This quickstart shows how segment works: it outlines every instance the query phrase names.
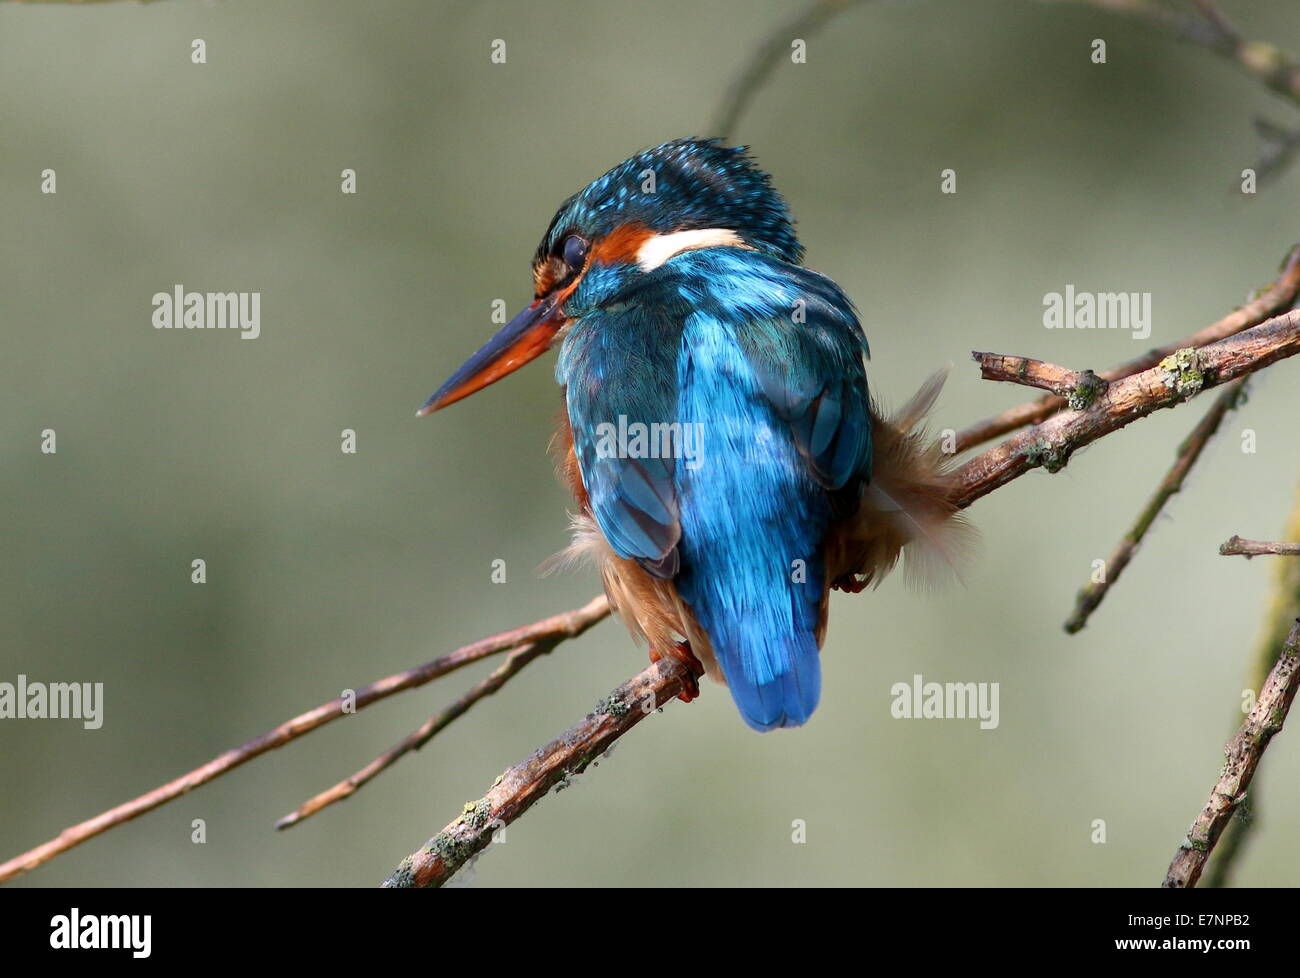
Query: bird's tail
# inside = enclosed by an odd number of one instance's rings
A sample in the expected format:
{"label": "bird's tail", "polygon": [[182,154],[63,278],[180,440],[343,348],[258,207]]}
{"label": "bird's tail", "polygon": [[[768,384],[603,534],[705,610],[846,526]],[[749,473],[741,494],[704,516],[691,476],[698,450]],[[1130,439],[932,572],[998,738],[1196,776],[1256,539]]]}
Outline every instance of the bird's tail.
{"label": "bird's tail", "polygon": [[[607,596],[636,638],[647,640],[652,650],[664,655],[678,637],[685,638],[711,678],[729,686],[736,705],[748,725],[762,731],[805,723],[816,707],[820,691],[819,637],[822,625],[824,575],[815,561],[787,576],[766,560],[743,562],[717,558],[723,547],[705,548],[704,566],[686,573],[678,582],[654,578],[635,562],[616,556],[589,513],[573,517],[573,544],[543,565],[548,571],[588,557],[600,568]],[[778,544],[771,551],[795,549]]]}
{"label": "bird's tail", "polygon": [[774,630],[757,624],[753,618],[742,617],[722,622],[710,632],[710,638],[735,703],[744,720],[751,728],[762,731],[803,725],[810,717],[819,702],[821,682],[820,659],[815,620]]}
{"label": "bird's tail", "polygon": [[958,575],[974,547],[976,533],[949,498],[952,487],[952,455],[927,434],[924,423],[944,384],[946,369],[931,375],[917,392],[895,415],[885,417],[873,408],[873,454],[872,475],[857,512],[833,536],[827,564],[833,587],[854,592],[877,584],[903,558],[909,582],[923,584]]}
{"label": "bird's tail", "polygon": [[[810,718],[819,701],[821,682],[819,643],[826,590],[824,572],[816,545],[818,517],[797,512],[801,502],[792,498],[776,510],[788,515],[787,519],[762,521],[755,516],[735,523],[706,547],[695,549],[676,587],[708,641],[704,662],[714,659],[737,707],[748,726],[759,731],[800,726]],[[737,506],[757,506],[766,500],[765,494],[753,493]],[[692,635],[692,648],[700,648],[699,637]]]}

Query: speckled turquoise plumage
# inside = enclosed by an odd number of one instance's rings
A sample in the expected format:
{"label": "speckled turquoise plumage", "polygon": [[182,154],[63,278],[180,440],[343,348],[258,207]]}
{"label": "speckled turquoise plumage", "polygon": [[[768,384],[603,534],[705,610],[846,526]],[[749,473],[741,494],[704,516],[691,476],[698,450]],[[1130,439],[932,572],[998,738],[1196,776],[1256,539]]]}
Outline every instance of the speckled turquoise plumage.
{"label": "speckled turquoise plumage", "polygon": [[719,140],[684,139],[671,141],[638,154],[615,167],[561,204],[538,248],[538,260],[554,252],[573,228],[579,228],[593,241],[636,219],[652,230],[663,233],[692,228],[730,228],[742,231],[754,249],[796,265],[804,257],[784,200],[773,190],[769,176],[754,166],[743,147],[724,147]]}

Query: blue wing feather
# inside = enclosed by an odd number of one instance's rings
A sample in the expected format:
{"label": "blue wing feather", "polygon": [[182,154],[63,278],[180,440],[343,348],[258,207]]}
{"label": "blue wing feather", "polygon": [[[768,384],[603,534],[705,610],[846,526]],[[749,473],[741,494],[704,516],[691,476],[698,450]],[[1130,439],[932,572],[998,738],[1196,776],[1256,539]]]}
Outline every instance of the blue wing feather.
{"label": "blue wing feather", "polygon": [[614,551],[624,558],[636,560],[659,577],[672,577],[678,570],[677,546],[681,532],[674,480],[675,458],[629,457],[610,452],[609,432],[635,424],[661,423],[670,420],[676,412],[676,395],[670,375],[656,368],[666,358],[675,361],[678,342],[644,306],[632,306],[614,314],[599,309],[579,322],[565,341],[557,367],[557,379],[566,386],[568,410],[578,464],[595,519]]}

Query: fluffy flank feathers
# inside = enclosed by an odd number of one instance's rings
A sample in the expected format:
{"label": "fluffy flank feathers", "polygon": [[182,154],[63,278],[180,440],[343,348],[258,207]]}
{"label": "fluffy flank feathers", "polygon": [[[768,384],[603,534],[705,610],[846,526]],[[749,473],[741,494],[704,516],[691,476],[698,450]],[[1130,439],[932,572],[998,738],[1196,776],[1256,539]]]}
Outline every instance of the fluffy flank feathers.
{"label": "fluffy flank feathers", "polygon": [[892,417],[885,418],[872,408],[874,454],[871,479],[857,513],[836,527],[827,553],[834,587],[856,592],[870,585],[876,586],[904,555],[908,584],[941,583],[946,577],[959,577],[961,566],[969,559],[975,543],[975,531],[948,499],[952,470],[951,458],[942,452],[939,442],[930,440],[923,425],[942,388],[947,372],[943,369],[930,376],[913,397]]}
{"label": "fluffy flank feathers", "polygon": [[653,577],[634,561],[621,558],[614,552],[589,513],[571,515],[570,526],[572,537],[570,545],[544,562],[541,569],[543,573],[569,569],[577,564],[590,562],[599,570],[604,588],[614,610],[623,620],[635,640],[646,642],[652,651],[663,652],[681,639],[689,640],[692,652],[705,667],[706,675],[725,685],[726,681],[719,667],[707,635],[682,601],[672,581]]}

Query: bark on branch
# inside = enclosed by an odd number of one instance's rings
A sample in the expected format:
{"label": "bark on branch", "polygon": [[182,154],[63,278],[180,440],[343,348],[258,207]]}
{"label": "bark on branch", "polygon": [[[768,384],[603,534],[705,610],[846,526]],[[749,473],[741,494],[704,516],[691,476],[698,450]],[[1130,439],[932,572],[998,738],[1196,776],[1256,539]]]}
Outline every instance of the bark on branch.
{"label": "bark on branch", "polygon": [[1300,555],[1300,543],[1274,542],[1247,540],[1235,535],[1219,547],[1219,555],[1240,555],[1249,558],[1256,556],[1265,555],[1285,555],[1289,556]]}
{"label": "bark on branch", "polygon": [[[1158,347],[1096,375],[1104,381],[1118,380],[1153,367],[1166,357],[1186,347],[1201,347],[1236,334],[1288,309],[1300,293],[1300,245],[1293,247],[1284,260],[1277,279],[1248,302],[1228,315],[1177,342]],[[1040,423],[1069,406],[1064,397],[1048,396],[1018,406],[977,422],[957,433],[956,450],[962,452],[1031,424]]]}
{"label": "bark on branch", "polygon": [[1215,845],[1238,807],[1244,800],[1259,763],[1271,739],[1281,730],[1300,683],[1300,619],[1296,619],[1280,654],[1265,683],[1255,707],[1225,749],[1226,762],[1205,806],[1194,821],[1185,840],[1171,862],[1163,886],[1167,888],[1195,887]]}
{"label": "bark on branch", "polygon": [[1243,377],[1267,365],[1300,352],[1300,310],[1275,317],[1258,326],[1205,347],[1182,349],[1160,361],[1155,367],[1114,382],[1085,410],[1064,412],[1010,438],[966,463],[959,471],[955,501],[964,506],[1003,485],[1032,468],[1041,467],[1052,473],[1062,469],[1076,450],[1155,411],[1187,400],[1201,392]]}
{"label": "bark on branch", "polygon": [[441,885],[491,842],[495,833],[522,815],[553,788],[559,788],[584,771],[622,735],[682,692],[689,670],[677,660],[666,656],[616,689],[596,709],[555,740],[501,774],[482,798],[466,804],[461,815],[414,853],[402,860],[382,886],[389,887],[427,887]]}

